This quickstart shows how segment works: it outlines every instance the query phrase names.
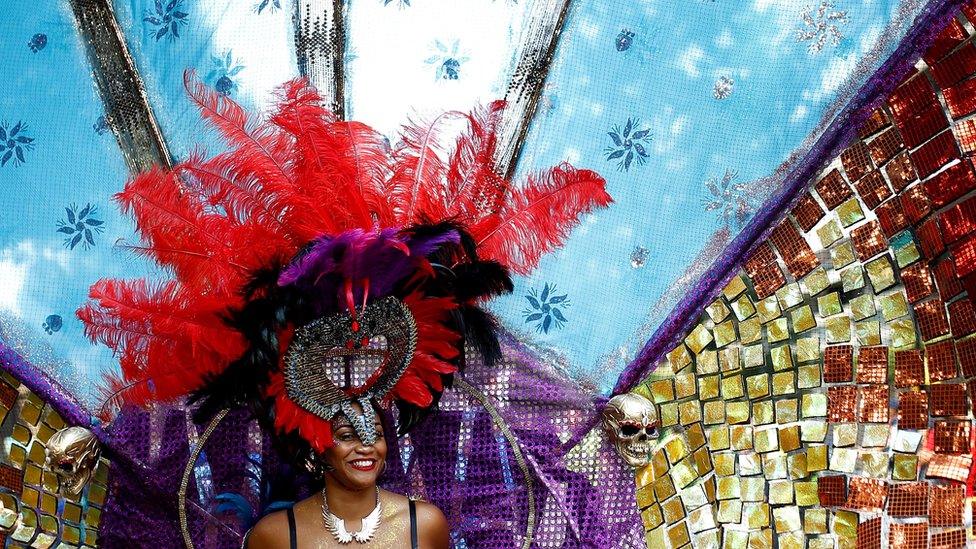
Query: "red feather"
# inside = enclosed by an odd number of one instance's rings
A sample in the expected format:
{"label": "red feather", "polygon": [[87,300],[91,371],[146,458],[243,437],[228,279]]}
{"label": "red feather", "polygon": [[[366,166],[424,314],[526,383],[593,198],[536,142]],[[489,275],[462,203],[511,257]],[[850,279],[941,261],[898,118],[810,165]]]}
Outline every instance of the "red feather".
{"label": "red feather", "polygon": [[412,124],[404,125],[401,129],[401,144],[393,151],[394,163],[393,174],[386,184],[385,190],[395,217],[396,225],[407,226],[429,219],[444,219],[448,218],[444,209],[445,195],[444,184],[447,168],[437,151],[442,150],[437,138],[438,126],[443,119],[463,115],[455,112],[445,112],[425,126]]}
{"label": "red feather", "polygon": [[484,215],[492,212],[491,207],[496,205],[496,200],[486,200],[488,195],[500,197],[506,187],[504,180],[494,172],[494,158],[497,142],[497,129],[505,105],[504,101],[494,101],[485,109],[476,109],[466,116],[468,120],[468,128],[457,140],[454,151],[450,156],[444,207],[445,217],[455,217],[469,223],[475,221]]}
{"label": "red feather", "polygon": [[591,170],[578,170],[567,164],[562,164],[537,177],[531,177],[523,188],[514,190],[497,214],[484,219],[473,226],[471,232],[483,257],[496,260],[510,267],[519,274],[528,274],[538,263],[542,255],[562,245],[573,227],[578,224],[580,215],[587,213],[598,207],[607,207],[613,200],[606,191],[604,179]]}

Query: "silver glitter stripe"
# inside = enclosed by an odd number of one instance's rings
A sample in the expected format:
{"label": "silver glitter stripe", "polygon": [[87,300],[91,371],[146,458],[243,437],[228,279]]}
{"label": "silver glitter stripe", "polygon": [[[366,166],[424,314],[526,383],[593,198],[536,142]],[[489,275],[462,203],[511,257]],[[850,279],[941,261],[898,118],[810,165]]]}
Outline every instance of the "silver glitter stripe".
{"label": "silver glitter stripe", "polygon": [[295,41],[299,72],[315,86],[334,114],[341,119],[344,118],[344,71],[345,29],[343,0],[296,0],[295,27]]}
{"label": "silver glitter stripe", "polygon": [[495,156],[495,172],[509,179],[513,175],[531,122],[536,112],[538,104],[570,5],[570,0],[538,0],[532,4],[517,52],[518,60],[505,95],[506,107],[499,125],[499,141]]}
{"label": "silver glitter stripe", "polygon": [[109,0],[69,0],[71,5],[98,91],[105,108],[106,119],[121,149],[127,165],[133,173],[144,171],[155,165],[171,167],[172,159],[155,119],[142,82],[118,24]]}

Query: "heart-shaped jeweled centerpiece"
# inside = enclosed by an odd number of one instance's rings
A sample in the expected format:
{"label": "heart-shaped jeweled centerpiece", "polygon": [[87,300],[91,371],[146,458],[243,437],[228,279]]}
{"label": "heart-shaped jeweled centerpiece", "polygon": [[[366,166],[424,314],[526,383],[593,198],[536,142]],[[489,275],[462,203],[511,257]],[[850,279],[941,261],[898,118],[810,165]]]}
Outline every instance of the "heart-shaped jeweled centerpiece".
{"label": "heart-shaped jeweled centerpiece", "polygon": [[391,390],[403,374],[413,357],[417,341],[416,323],[408,307],[395,297],[389,296],[369,304],[354,318],[349,313],[338,313],[317,319],[297,329],[285,355],[285,386],[288,397],[304,409],[326,420],[332,419],[350,399],[381,398]]}

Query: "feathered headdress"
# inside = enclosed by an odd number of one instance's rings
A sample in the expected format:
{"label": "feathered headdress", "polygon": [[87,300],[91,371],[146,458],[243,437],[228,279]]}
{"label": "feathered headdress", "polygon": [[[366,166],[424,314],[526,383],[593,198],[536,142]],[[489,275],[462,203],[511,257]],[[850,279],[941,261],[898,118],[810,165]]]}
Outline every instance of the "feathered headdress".
{"label": "feathered headdress", "polygon": [[[402,429],[420,420],[462,365],[465,339],[490,359],[499,353],[492,317],[478,306],[483,299],[513,289],[507,270],[527,274],[545,253],[560,245],[581,214],[611,203],[601,176],[562,164],[515,187],[492,171],[500,102],[470,114],[450,113],[441,116],[464,117],[468,126],[444,161],[433,124],[406,126],[392,151],[383,136],[362,123],[338,121],[304,79],[281,86],[277,108],[267,120],[254,121],[233,100],[208,90],[188,72],[185,87],[205,119],[223,135],[231,150],[208,158],[196,153],[170,170],[154,169],[132,179],[116,197],[124,212],[133,215],[144,243],[133,248],[173,272],[173,279],[161,283],[104,279],[91,286],[90,302],[77,311],[89,338],[111,347],[120,359],[121,374],[108,377],[104,412],[125,403],[144,404],[191,395],[202,402],[198,412],[205,415],[224,407],[257,404],[271,413],[278,431],[297,434],[319,452],[333,444],[329,418],[344,412],[363,437],[371,427],[369,399],[397,402]],[[352,401],[360,401],[365,414],[352,414]]]}

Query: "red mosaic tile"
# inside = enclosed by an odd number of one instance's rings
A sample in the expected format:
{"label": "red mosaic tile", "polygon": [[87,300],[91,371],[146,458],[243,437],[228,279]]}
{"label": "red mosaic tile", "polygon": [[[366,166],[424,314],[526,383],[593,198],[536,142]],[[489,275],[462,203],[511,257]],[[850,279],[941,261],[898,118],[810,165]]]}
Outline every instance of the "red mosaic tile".
{"label": "red mosaic tile", "polygon": [[938,478],[960,482],[965,482],[968,478],[972,465],[972,455],[965,455],[935,454],[930,460],[925,474],[927,478]]}
{"label": "red mosaic tile", "polygon": [[888,514],[892,517],[898,518],[917,517],[927,516],[928,510],[929,488],[929,482],[912,482],[906,483],[894,484],[891,489],[890,498],[888,504]]}
{"label": "red mosaic tile", "polygon": [[851,189],[839,171],[835,169],[829,173],[815,185],[815,190],[828,208],[832,210],[838,206],[853,195]]}
{"label": "red mosaic tile", "polygon": [[4,382],[0,382],[0,401],[7,410],[12,409],[16,401],[19,394],[17,389]]}
{"label": "red mosaic tile", "polygon": [[928,513],[932,526],[944,527],[949,526],[961,526],[963,522],[965,486],[959,484],[939,485],[932,486],[928,503]]}
{"label": "red mosaic tile", "polygon": [[949,304],[948,307],[949,318],[953,336],[959,338],[976,332],[976,312],[970,299],[960,299]]}
{"label": "red mosaic tile", "polygon": [[832,383],[851,382],[853,379],[853,347],[850,345],[830,345],[825,348],[823,357],[824,363],[823,375],[825,383]]}
{"label": "red mosaic tile", "polygon": [[880,549],[882,542],[882,520],[880,516],[872,518],[859,523],[857,529],[857,540],[856,549]]}
{"label": "red mosaic tile", "polygon": [[958,121],[954,123],[952,129],[958,143],[964,155],[970,156],[976,153],[976,119],[971,118],[964,120]]}
{"label": "red mosaic tile", "polygon": [[858,476],[851,476],[850,478],[847,501],[845,506],[849,508],[865,511],[877,511],[883,509],[888,496],[888,486],[886,482],[882,480]]}
{"label": "red mosaic tile", "polygon": [[891,191],[880,172],[875,169],[859,180],[855,185],[858,192],[868,207],[873,210],[883,201],[892,195]]}
{"label": "red mosaic tile", "polygon": [[911,183],[917,179],[916,172],[910,158],[908,152],[901,152],[896,156],[883,168],[889,181],[896,192],[900,192]]}
{"label": "red mosaic tile", "polygon": [[911,223],[917,223],[927,216],[932,211],[931,203],[922,184],[918,184],[911,187],[902,192],[899,197],[903,211]]}
{"label": "red mosaic tile", "polygon": [[744,266],[746,273],[752,281],[758,297],[763,300],[785,284],[785,278],[777,263],[771,248],[764,242],[759,245],[756,250]]}
{"label": "red mosaic tile", "polygon": [[888,348],[885,346],[871,346],[869,347],[862,347],[858,350],[857,369],[857,383],[864,384],[883,384],[887,382],[888,364]]}
{"label": "red mosaic tile", "polygon": [[942,234],[936,219],[931,218],[919,225],[916,231],[916,235],[920,250],[924,257],[931,260],[942,254],[945,250],[945,245],[942,239]]}
{"label": "red mosaic tile", "polygon": [[963,80],[976,73],[976,47],[970,42],[941,61],[930,67],[930,73],[940,88],[946,88],[955,84]]}
{"label": "red mosaic tile", "polygon": [[929,386],[929,396],[931,415],[936,416],[944,417],[947,416],[963,416],[967,414],[967,405],[966,388],[964,384],[960,383],[952,383],[948,384],[933,384]]}
{"label": "red mosaic tile", "polygon": [[940,104],[934,103],[928,105],[918,113],[902,119],[896,119],[897,126],[907,147],[913,149],[925,142],[933,136],[951,125]]}
{"label": "red mosaic tile", "polygon": [[23,487],[23,475],[21,471],[11,466],[4,464],[0,464],[0,487],[8,489],[15,494],[20,494]]}
{"label": "red mosaic tile", "polygon": [[880,225],[877,221],[871,221],[858,227],[851,232],[851,240],[857,254],[861,261],[865,261],[884,251],[888,248],[888,242],[881,230]]}
{"label": "red mosaic tile", "polygon": [[875,138],[867,145],[872,159],[876,165],[881,166],[904,148],[899,131],[894,127],[890,127]]}
{"label": "red mosaic tile", "polygon": [[970,439],[971,421],[948,421],[938,420],[934,422],[934,449],[936,453],[943,454],[968,454],[971,450]]}
{"label": "red mosaic tile", "polygon": [[935,91],[924,75],[920,75],[909,79],[898,87],[889,97],[888,102],[891,112],[896,121],[903,120],[929,106],[937,103]]}
{"label": "red mosaic tile", "polygon": [[858,421],[864,423],[889,423],[889,391],[887,385],[879,385],[877,386],[864,386],[858,387]]}
{"label": "red mosaic tile", "polygon": [[859,131],[860,138],[864,139],[876,133],[880,130],[890,125],[890,121],[887,115],[881,107],[873,111],[871,115],[862,126]]}
{"label": "red mosaic tile", "polygon": [[943,381],[956,378],[958,374],[955,356],[955,348],[952,340],[946,340],[931,344],[925,346],[925,353],[929,379],[931,381]]}
{"label": "red mosaic tile", "polygon": [[962,292],[962,287],[956,275],[953,260],[950,258],[944,258],[936,263],[933,269],[937,287],[941,297],[945,300],[953,297]]}
{"label": "red mosaic tile", "polygon": [[924,182],[925,191],[932,204],[937,208],[941,208],[976,188],[976,177],[968,161],[962,161],[948,168],[928,181]]}
{"label": "red mosaic tile", "polygon": [[[960,152],[956,143],[954,135],[951,131],[945,131],[924,144],[910,154],[913,163],[919,176],[923,179],[934,173],[951,161],[960,157]],[[973,99],[976,100],[976,92]]]}
{"label": "red mosaic tile", "polygon": [[962,12],[970,22],[976,24],[976,1],[970,0],[963,4],[960,8]]}
{"label": "red mosaic tile", "polygon": [[770,239],[779,252],[791,274],[797,279],[801,278],[810,272],[819,264],[819,260],[798,230],[789,220],[784,220],[773,230]]}
{"label": "red mosaic tile", "polygon": [[936,38],[923,57],[927,64],[931,65],[934,64],[948,54],[968,37],[968,33],[962,25],[957,19],[953,18],[947,24],[947,25]]}
{"label": "red mosaic tile", "polygon": [[976,233],[976,197],[973,197],[952,206],[938,216],[940,226],[942,230],[943,240],[946,244],[951,244],[972,233]]}
{"label": "red mosaic tile", "polygon": [[923,390],[913,390],[899,393],[898,408],[898,425],[899,429],[914,430],[928,429],[929,408],[927,391]]}
{"label": "red mosaic tile", "polygon": [[972,339],[961,340],[956,343],[956,348],[963,377],[968,378],[976,377],[976,339]]}
{"label": "red mosaic tile", "polygon": [[899,351],[895,351],[895,371],[894,380],[897,387],[919,386],[925,383],[924,364],[921,351],[913,349],[909,350]]}
{"label": "red mosaic tile", "polygon": [[883,232],[887,237],[891,237],[908,226],[909,222],[901,206],[901,202],[897,199],[893,199],[879,205],[875,212],[877,216]]}
{"label": "red mosaic tile", "polygon": [[976,112],[976,80],[969,79],[942,90],[950,114],[954,119],[958,119]]}
{"label": "red mosaic tile", "polygon": [[891,523],[889,529],[889,547],[895,547],[899,549],[928,549],[928,525],[926,521],[921,523],[903,524]]}
{"label": "red mosaic tile", "polygon": [[953,246],[951,252],[954,268],[958,278],[964,281],[976,271],[976,235],[970,235]]}
{"label": "red mosaic tile", "polygon": [[932,278],[931,272],[926,263],[918,262],[901,270],[901,277],[907,293],[908,300],[913,303],[931,295],[935,288]]}
{"label": "red mosaic tile", "polygon": [[825,214],[824,210],[808,191],[802,197],[792,211],[792,215],[804,232],[808,232],[822,219]]}
{"label": "red mosaic tile", "polygon": [[966,547],[966,529],[955,529],[936,533],[932,533],[931,538],[930,549],[962,549]]}
{"label": "red mosaic tile", "polygon": [[857,387],[852,385],[828,386],[828,421],[833,422],[854,422],[856,418],[857,398]]}
{"label": "red mosaic tile", "polygon": [[969,405],[976,409],[976,380],[971,380],[966,382],[967,391],[967,395],[969,399]]}
{"label": "red mosaic tile", "polygon": [[873,168],[869,151],[867,146],[861,141],[857,141],[850,146],[841,153],[841,161],[849,181],[853,182],[858,180],[869,172]]}
{"label": "red mosaic tile", "polygon": [[818,478],[818,495],[822,507],[831,507],[842,506],[847,500],[847,484],[845,475],[826,475]]}

